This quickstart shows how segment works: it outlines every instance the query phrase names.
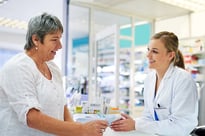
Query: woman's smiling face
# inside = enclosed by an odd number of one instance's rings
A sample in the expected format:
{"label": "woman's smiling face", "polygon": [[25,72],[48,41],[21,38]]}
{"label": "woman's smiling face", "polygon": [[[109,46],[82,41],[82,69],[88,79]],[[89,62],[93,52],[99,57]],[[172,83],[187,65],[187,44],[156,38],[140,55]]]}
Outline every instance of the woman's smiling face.
{"label": "woman's smiling face", "polygon": [[47,34],[44,38],[43,43],[41,43],[39,39],[37,42],[38,42],[38,48],[39,54],[44,61],[48,61],[54,59],[55,56],[57,51],[62,48],[62,45],[60,40],[62,35],[63,34],[59,31],[60,32],[49,34]]}
{"label": "woman's smiling face", "polygon": [[158,70],[164,70],[168,67],[170,63],[172,58],[173,58],[173,52],[168,52],[166,48],[165,47],[164,43],[159,39],[152,39],[149,44],[148,49],[147,56],[149,65],[149,69],[150,68]]}

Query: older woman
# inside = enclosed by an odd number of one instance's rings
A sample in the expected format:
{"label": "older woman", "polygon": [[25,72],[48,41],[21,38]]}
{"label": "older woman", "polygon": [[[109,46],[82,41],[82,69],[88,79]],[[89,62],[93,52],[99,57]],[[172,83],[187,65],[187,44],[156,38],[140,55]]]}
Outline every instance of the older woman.
{"label": "older woman", "polygon": [[171,32],[164,31],[155,34],[152,38],[149,44],[147,56],[149,64],[149,68],[153,69],[148,75],[145,81],[144,86],[144,97],[145,105],[143,115],[135,120],[134,120],[126,114],[122,114],[123,119],[116,121],[112,123],[111,128],[116,131],[126,131],[135,130],[142,131],[146,133],[161,135],[180,136],[188,136],[191,131],[197,126],[198,107],[197,88],[195,82],[192,78],[190,74],[184,68],[184,64],[183,57],[181,53],[178,49],[178,39],[176,35]]}
{"label": "older woman", "polygon": [[63,31],[63,27],[60,21],[57,17],[44,13],[43,14],[35,17],[30,20],[28,25],[28,29],[26,37],[25,52],[19,54],[15,56],[5,64],[0,73],[0,121],[1,119],[0,128],[0,136],[50,136],[54,135],[67,136],[102,136],[103,131],[107,126],[107,121],[98,120],[86,123],[85,124],[75,123],[72,119],[67,108],[62,81],[62,77],[59,68],[50,60],[53,60],[58,50],[62,48],[61,41],[60,41]]}

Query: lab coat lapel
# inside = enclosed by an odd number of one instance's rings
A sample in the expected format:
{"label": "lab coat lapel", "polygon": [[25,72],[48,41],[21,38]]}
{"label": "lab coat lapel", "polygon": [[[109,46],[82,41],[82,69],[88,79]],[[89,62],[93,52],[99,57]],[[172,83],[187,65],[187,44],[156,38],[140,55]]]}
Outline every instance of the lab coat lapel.
{"label": "lab coat lapel", "polygon": [[154,120],[155,116],[154,118],[154,112],[156,97],[155,99],[156,95],[155,97],[155,91],[156,77],[156,72],[155,69],[151,78],[152,79],[154,80],[150,80],[150,84],[149,88],[150,92],[149,91],[150,98],[153,98],[151,99],[147,99],[147,100],[149,104],[148,103],[150,111],[150,112],[152,115]]}
{"label": "lab coat lapel", "polygon": [[163,89],[164,85],[164,77],[161,82],[157,91],[157,93],[155,97],[155,101],[158,99]]}
{"label": "lab coat lapel", "polygon": [[148,99],[149,103],[150,109],[153,109],[154,112],[154,107],[155,95],[155,91],[156,77],[156,73],[154,70],[152,77],[150,78],[154,80],[150,80],[149,87],[148,85],[149,89],[147,90],[150,90],[149,94],[149,98],[150,98],[152,99]]}
{"label": "lab coat lapel", "polygon": [[[166,79],[170,77],[173,71],[174,66],[173,63],[171,63],[164,76],[163,79],[162,79],[159,87],[155,98],[155,103],[157,99],[159,99],[161,93],[163,93],[164,83]],[[155,84],[156,82],[156,77],[155,79]]]}
{"label": "lab coat lapel", "polygon": [[149,100],[153,100],[151,102],[152,104],[155,98],[155,91],[156,77],[156,73],[155,71],[152,78],[155,80],[151,80],[150,83],[150,90],[153,90],[150,92],[150,96],[152,96],[149,98],[153,98]]}

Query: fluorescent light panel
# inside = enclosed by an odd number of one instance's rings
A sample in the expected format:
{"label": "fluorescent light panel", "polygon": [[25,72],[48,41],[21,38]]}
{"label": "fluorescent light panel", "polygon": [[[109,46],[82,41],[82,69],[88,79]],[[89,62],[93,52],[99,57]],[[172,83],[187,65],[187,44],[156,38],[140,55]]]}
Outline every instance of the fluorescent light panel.
{"label": "fluorescent light panel", "polygon": [[9,0],[0,0],[0,5],[1,5],[7,2]]}
{"label": "fluorescent light panel", "polygon": [[[142,22],[137,22],[133,25],[135,26],[139,25],[148,24],[150,22],[146,21],[140,21]],[[121,29],[126,28],[132,27],[131,26],[131,24],[128,24],[120,26]]]}
{"label": "fluorescent light panel", "polygon": [[22,29],[27,29],[27,22],[23,21],[15,20],[7,18],[1,17],[0,18],[0,26],[5,27],[13,28]]}

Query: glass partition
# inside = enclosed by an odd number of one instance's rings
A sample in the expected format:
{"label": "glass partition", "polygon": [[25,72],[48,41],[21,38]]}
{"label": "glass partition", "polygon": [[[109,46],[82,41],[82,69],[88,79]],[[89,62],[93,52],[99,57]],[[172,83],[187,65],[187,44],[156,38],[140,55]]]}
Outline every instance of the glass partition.
{"label": "glass partition", "polygon": [[66,80],[66,93],[68,100],[68,106],[70,106],[70,110],[75,111],[74,107],[81,105],[81,100],[87,101],[88,99],[87,95],[88,93],[88,77],[89,71],[88,73],[89,61],[89,9],[87,8],[73,5],[69,5],[69,15],[68,22],[69,20],[68,27],[69,31],[68,32],[68,55],[67,53],[68,58],[67,69],[68,67],[68,72],[65,82]]}
{"label": "glass partition", "polygon": [[[70,74],[72,78],[74,78],[75,84],[78,90],[80,85],[82,74],[85,82],[85,76],[87,80],[86,88],[87,88],[86,92],[89,96],[89,103],[99,103],[101,99],[106,99],[109,101],[109,105],[119,109],[121,111],[129,114],[132,109],[131,107],[135,106],[136,101],[135,96],[136,96],[135,89],[136,71],[140,68],[135,64],[135,60],[139,60],[138,55],[135,51],[136,45],[136,36],[135,34],[137,29],[136,24],[144,20],[137,20],[131,16],[125,16],[119,13],[104,10],[92,7],[93,6],[84,5],[85,7],[70,5],[70,13],[72,17],[69,22],[72,22],[72,19],[76,19],[75,23],[69,24],[69,38],[71,42],[72,47],[71,58],[71,70]],[[147,36],[141,36],[145,33],[142,30],[139,36],[140,40]],[[81,39],[81,45],[74,45],[79,38]],[[71,32],[76,29],[77,35],[77,39],[73,36],[75,31]],[[79,12],[81,16],[76,15],[75,12]],[[83,91],[77,91],[82,94],[83,94]],[[81,35],[86,34],[83,36]]]}
{"label": "glass partition", "polygon": [[130,17],[121,16],[120,14],[116,14],[109,12],[99,10],[95,10],[93,14],[94,14],[94,25],[96,45],[96,56],[97,60],[96,65],[97,70],[96,77],[97,75],[96,89],[100,94],[102,99],[108,99],[109,102],[110,100],[110,106],[119,108],[120,110],[124,110],[128,108],[127,106],[129,94],[129,91],[125,90],[122,89],[124,89],[121,84],[124,82],[124,78],[128,79],[127,78],[127,77],[123,75],[120,71],[123,69],[123,65],[125,65],[121,63],[121,61],[124,56],[120,54],[121,49],[120,40],[121,35],[120,32],[121,27],[123,27],[130,24]]}

